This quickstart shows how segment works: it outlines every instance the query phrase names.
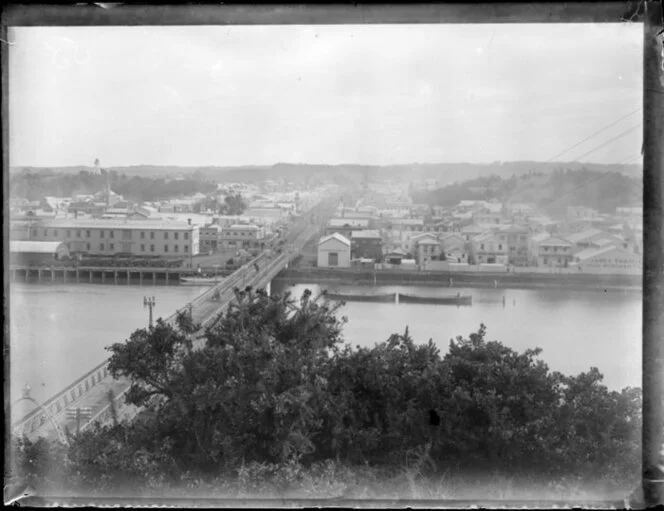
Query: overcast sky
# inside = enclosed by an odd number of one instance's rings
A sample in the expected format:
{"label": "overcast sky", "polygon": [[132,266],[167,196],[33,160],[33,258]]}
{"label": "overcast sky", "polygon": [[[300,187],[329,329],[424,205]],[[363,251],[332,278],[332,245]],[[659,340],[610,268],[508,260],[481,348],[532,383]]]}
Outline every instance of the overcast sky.
{"label": "overcast sky", "polygon": [[[482,162],[549,159],[642,106],[642,25],[634,24],[244,26],[223,27],[88,27],[10,28],[10,166],[50,166],[91,165],[96,157],[106,166],[149,164],[178,165],[266,165],[279,162],[387,164],[421,162]],[[642,145],[640,109],[608,130],[555,159],[570,162],[617,136],[616,140],[580,159],[604,163],[621,163],[638,155]]]}

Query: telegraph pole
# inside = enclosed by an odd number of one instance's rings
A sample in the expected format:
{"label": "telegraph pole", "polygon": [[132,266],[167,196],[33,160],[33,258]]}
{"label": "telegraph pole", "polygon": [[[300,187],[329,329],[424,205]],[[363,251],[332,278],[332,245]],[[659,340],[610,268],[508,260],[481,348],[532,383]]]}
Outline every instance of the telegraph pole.
{"label": "telegraph pole", "polygon": [[156,302],[154,295],[153,297],[144,297],[144,307],[148,307],[149,309],[149,328],[152,329],[153,325],[153,307],[155,306]]}

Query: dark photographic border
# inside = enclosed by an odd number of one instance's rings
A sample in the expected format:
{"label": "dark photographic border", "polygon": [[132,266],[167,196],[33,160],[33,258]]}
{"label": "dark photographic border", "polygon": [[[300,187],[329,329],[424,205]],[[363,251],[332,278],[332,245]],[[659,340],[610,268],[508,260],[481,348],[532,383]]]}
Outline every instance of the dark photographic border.
{"label": "dark photographic border", "polygon": [[[643,423],[642,480],[643,502],[647,507],[664,501],[664,461],[662,457],[664,429],[664,246],[664,158],[664,15],[661,1],[648,0],[637,2],[610,2],[445,4],[283,5],[124,5],[120,4],[54,5],[14,5],[4,8],[0,30],[2,80],[3,212],[3,253],[7,262],[9,239],[8,70],[8,27],[28,26],[209,25],[442,23],[595,23],[620,22],[644,24],[643,87],[643,181],[644,223],[643,318]],[[24,505],[137,505],[270,507],[274,506],[413,507],[510,507],[514,506],[541,507],[545,506],[620,507],[629,505],[629,501],[517,501],[457,500],[453,501],[367,500],[355,501],[252,499],[145,499],[61,498],[56,496],[26,498],[20,502]],[[4,264],[4,354],[9,352],[9,266]],[[5,450],[9,444],[10,425],[9,402],[9,359],[5,355]]]}

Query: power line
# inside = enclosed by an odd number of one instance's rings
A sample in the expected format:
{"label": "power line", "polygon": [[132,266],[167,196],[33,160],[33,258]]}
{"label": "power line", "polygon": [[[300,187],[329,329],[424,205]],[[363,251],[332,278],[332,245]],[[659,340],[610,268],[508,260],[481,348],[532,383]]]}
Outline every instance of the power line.
{"label": "power line", "polygon": [[640,125],[636,125],[629,129],[616,136],[591,150],[576,158],[578,160],[604,147],[610,143],[616,140],[641,127]]}
{"label": "power line", "polygon": [[606,126],[598,131],[590,135],[584,139],[561,152],[546,161],[550,162],[562,155],[577,147],[590,139],[602,133],[612,127],[621,122],[640,110],[642,109],[639,107],[610,124]]}

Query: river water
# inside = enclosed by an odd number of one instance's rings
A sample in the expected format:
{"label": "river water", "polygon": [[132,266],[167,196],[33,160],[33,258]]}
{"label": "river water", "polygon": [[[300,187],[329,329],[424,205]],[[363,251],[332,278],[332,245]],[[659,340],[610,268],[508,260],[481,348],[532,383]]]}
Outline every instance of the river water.
{"label": "river water", "polygon": [[[473,294],[472,307],[461,307],[437,305],[348,302],[341,312],[349,319],[344,331],[345,340],[354,345],[372,346],[408,325],[415,342],[426,342],[431,338],[445,351],[451,338],[476,331],[481,322],[486,323],[488,339],[499,341],[517,350],[538,347],[543,349],[542,357],[551,369],[574,375],[596,365],[605,376],[605,384],[614,389],[641,385],[641,293],[547,290],[460,289],[453,291]],[[155,317],[166,317],[205,290],[202,286],[157,286],[43,283],[12,283],[10,287],[10,374],[12,402],[18,398],[24,385],[29,383],[34,399],[44,401],[107,358],[106,345],[126,340],[133,330],[147,326],[148,312],[143,305],[143,297],[147,295],[156,297]],[[376,292],[433,293],[432,289],[403,286],[376,287]],[[318,290],[316,285],[287,285],[273,282],[272,292],[281,292],[287,289],[297,295],[307,288]],[[345,292],[368,292],[367,288],[347,286],[338,290]],[[439,292],[450,293],[449,288]]]}
{"label": "river water", "polygon": [[[487,340],[496,340],[518,351],[538,347],[543,349],[540,357],[550,368],[568,374],[577,374],[595,365],[604,376],[604,382],[609,388],[618,390],[627,386],[641,386],[642,293],[632,291],[613,291],[541,289],[530,290],[442,288],[403,286],[376,286],[375,293],[401,292],[416,295],[432,295],[469,294],[473,296],[472,306],[464,307],[430,304],[406,304],[348,301],[339,313],[348,317],[348,322],[344,328],[344,338],[353,345],[371,346],[387,339],[392,333],[403,333],[406,324],[415,343],[426,343],[431,338],[441,349],[441,356],[446,353],[451,339],[461,334],[465,339],[483,323],[487,326]],[[272,292],[289,291],[298,298],[307,287],[316,293],[322,288],[314,284],[300,284],[294,285],[272,282]],[[362,293],[375,292],[371,287],[351,286],[336,286],[328,288],[343,293]]]}

